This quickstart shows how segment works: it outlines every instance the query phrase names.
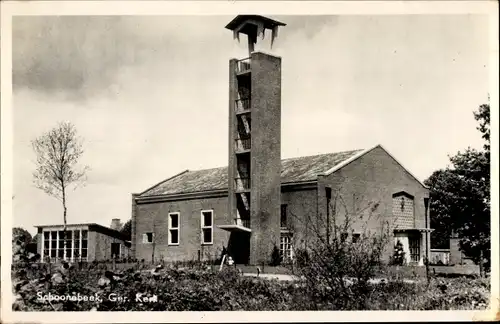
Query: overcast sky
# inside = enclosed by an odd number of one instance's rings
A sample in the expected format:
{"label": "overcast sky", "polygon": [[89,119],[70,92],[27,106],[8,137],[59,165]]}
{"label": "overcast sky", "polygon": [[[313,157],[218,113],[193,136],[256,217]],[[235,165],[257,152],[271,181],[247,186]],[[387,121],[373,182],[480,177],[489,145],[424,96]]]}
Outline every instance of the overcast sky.
{"label": "overcast sky", "polygon": [[[129,219],[131,214],[131,195],[183,170],[223,166],[227,164],[228,90],[228,59],[247,57],[245,37],[239,44],[224,27],[233,16],[184,16],[140,17],[97,16],[93,17],[14,17],[13,22],[14,141],[14,185],[13,226],[21,226],[34,233],[33,225],[63,222],[60,202],[32,186],[32,176],[34,155],[29,141],[62,121],[71,121],[84,139],[85,153],[80,161],[91,167],[86,186],[68,194],[68,223],[93,222],[108,226],[112,218]],[[449,155],[469,147],[481,148],[482,140],[472,113],[479,105],[488,102],[488,17],[470,15],[456,16],[273,16],[287,24],[279,33],[272,52],[282,57],[282,158],[363,148],[381,144],[422,181],[435,170],[446,167]],[[263,50],[269,51],[266,41]]]}

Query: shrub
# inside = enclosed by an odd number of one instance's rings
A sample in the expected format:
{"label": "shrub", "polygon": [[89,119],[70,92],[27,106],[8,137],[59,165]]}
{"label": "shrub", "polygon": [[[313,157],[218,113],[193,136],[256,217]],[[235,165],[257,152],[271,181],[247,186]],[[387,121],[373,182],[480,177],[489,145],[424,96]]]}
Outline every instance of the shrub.
{"label": "shrub", "polygon": [[395,244],[393,257],[392,258],[392,264],[401,266],[405,264],[405,255],[406,253],[404,251],[403,245],[400,240],[397,240],[397,243]]}

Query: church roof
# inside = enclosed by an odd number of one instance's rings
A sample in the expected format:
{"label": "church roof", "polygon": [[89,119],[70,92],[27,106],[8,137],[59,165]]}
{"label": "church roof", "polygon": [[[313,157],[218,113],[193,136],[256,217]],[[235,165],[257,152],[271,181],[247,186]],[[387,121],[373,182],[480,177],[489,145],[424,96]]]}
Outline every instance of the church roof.
{"label": "church roof", "polygon": [[[187,170],[176,175],[161,182],[141,193],[138,197],[143,197],[163,195],[191,193],[216,190],[228,190],[228,172],[227,167],[214,168],[199,170]],[[283,159],[281,167],[281,180],[282,184],[290,184],[316,180],[318,175],[326,173],[364,150],[352,150],[342,152],[323,154],[308,156]]]}

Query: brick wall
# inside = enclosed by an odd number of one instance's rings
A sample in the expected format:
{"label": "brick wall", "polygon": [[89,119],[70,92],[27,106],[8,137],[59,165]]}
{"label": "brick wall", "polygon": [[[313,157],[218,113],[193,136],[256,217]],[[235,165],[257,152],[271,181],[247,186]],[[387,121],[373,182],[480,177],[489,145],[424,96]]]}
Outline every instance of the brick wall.
{"label": "brick wall", "polygon": [[[136,258],[151,261],[152,257],[153,243],[143,243],[143,234],[155,231],[155,242],[154,246],[155,254],[155,259],[164,259],[169,261],[188,260],[197,260],[199,251],[202,259],[208,259],[213,257],[218,258],[223,247],[227,245],[230,233],[217,227],[217,225],[226,225],[232,223],[232,216],[228,215],[228,210],[227,206],[228,200],[227,196],[218,198],[194,199],[138,204],[135,230],[136,248]],[[213,244],[207,245],[201,245],[201,210],[213,210],[214,223],[213,232]],[[168,245],[168,213],[176,212],[180,213],[180,224],[179,245]]]}
{"label": "brick wall", "polygon": [[[128,257],[130,249],[126,247],[124,241],[101,233],[92,231],[93,232],[89,232],[89,257],[92,255],[93,258],[88,261],[97,260],[112,260],[111,249],[111,243],[121,243],[121,257]],[[93,254],[90,254],[91,249]]]}
{"label": "brick wall", "polygon": [[[424,197],[428,197],[428,189],[424,188],[421,184],[408,173],[382,148],[377,147],[329,176],[321,177],[318,186],[319,215],[318,220],[319,224],[326,224],[326,203],[325,186],[332,187],[332,196],[338,196],[335,222],[342,223],[346,215],[354,215],[353,230],[361,232],[365,229],[380,231],[385,221],[390,223],[390,233],[393,233],[394,226],[393,205],[393,194],[404,191],[414,197],[415,226],[420,229],[425,227],[425,217]],[[392,237],[383,256],[387,260],[392,256],[394,239]],[[368,207],[378,203],[378,207],[374,210]],[[425,242],[425,233],[421,241]],[[425,245],[422,252],[425,256]],[[331,204],[334,204],[334,197]]]}
{"label": "brick wall", "polygon": [[[137,204],[138,212],[136,219],[137,232],[136,237],[136,258],[150,261],[152,256],[152,243],[142,243],[142,234],[153,231],[153,219],[156,219],[156,230],[155,255],[157,259],[162,257],[167,261],[192,260],[197,258],[199,249],[203,259],[214,257],[219,257],[223,246],[228,247],[230,233],[216,227],[222,225],[232,224],[232,217],[227,214],[227,197],[218,197],[220,198],[192,199],[179,201]],[[310,236],[305,234],[311,230],[308,226],[310,218],[314,218],[316,214],[316,188],[310,189],[283,192],[281,196],[282,203],[287,205],[289,226],[294,232],[294,245],[301,246],[307,244]],[[200,242],[200,217],[201,210],[214,209],[214,244],[202,246]],[[180,212],[180,244],[176,246],[168,246],[168,215],[172,212]],[[279,234],[275,239],[279,242]],[[266,257],[270,260],[270,255]]]}
{"label": "brick wall", "polygon": [[317,196],[317,188],[312,189],[308,189],[293,191],[283,191],[281,195],[281,203],[287,205],[287,227],[293,231],[293,246],[296,248],[304,248],[309,245],[316,229],[311,224],[316,219],[317,211],[317,206],[316,202]]}

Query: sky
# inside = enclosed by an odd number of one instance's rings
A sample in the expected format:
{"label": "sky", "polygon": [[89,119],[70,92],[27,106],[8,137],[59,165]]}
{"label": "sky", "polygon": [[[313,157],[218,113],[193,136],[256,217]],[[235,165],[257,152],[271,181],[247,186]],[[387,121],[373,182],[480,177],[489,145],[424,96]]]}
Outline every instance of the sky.
{"label": "sky", "polygon": [[[68,223],[93,222],[108,226],[113,218],[119,218],[124,222],[131,217],[131,194],[143,191],[162,180],[187,169],[194,170],[228,165],[228,60],[248,56],[244,36],[239,44],[225,27],[233,16],[34,16],[13,18],[13,113],[14,149],[13,226],[20,226],[34,233],[34,225],[62,223],[62,208],[60,202],[34,187],[32,179],[35,157],[29,142],[62,121],[72,122],[83,139],[84,151],[80,164],[90,166],[86,185],[68,193]],[[257,48],[282,57],[282,158],[366,148],[381,144],[420,180],[425,180],[432,172],[448,165],[448,156],[468,147],[481,148],[483,143],[472,112],[488,101],[488,17],[477,15],[419,15],[365,16],[270,16],[285,23],[271,50],[269,46],[270,33]]]}

